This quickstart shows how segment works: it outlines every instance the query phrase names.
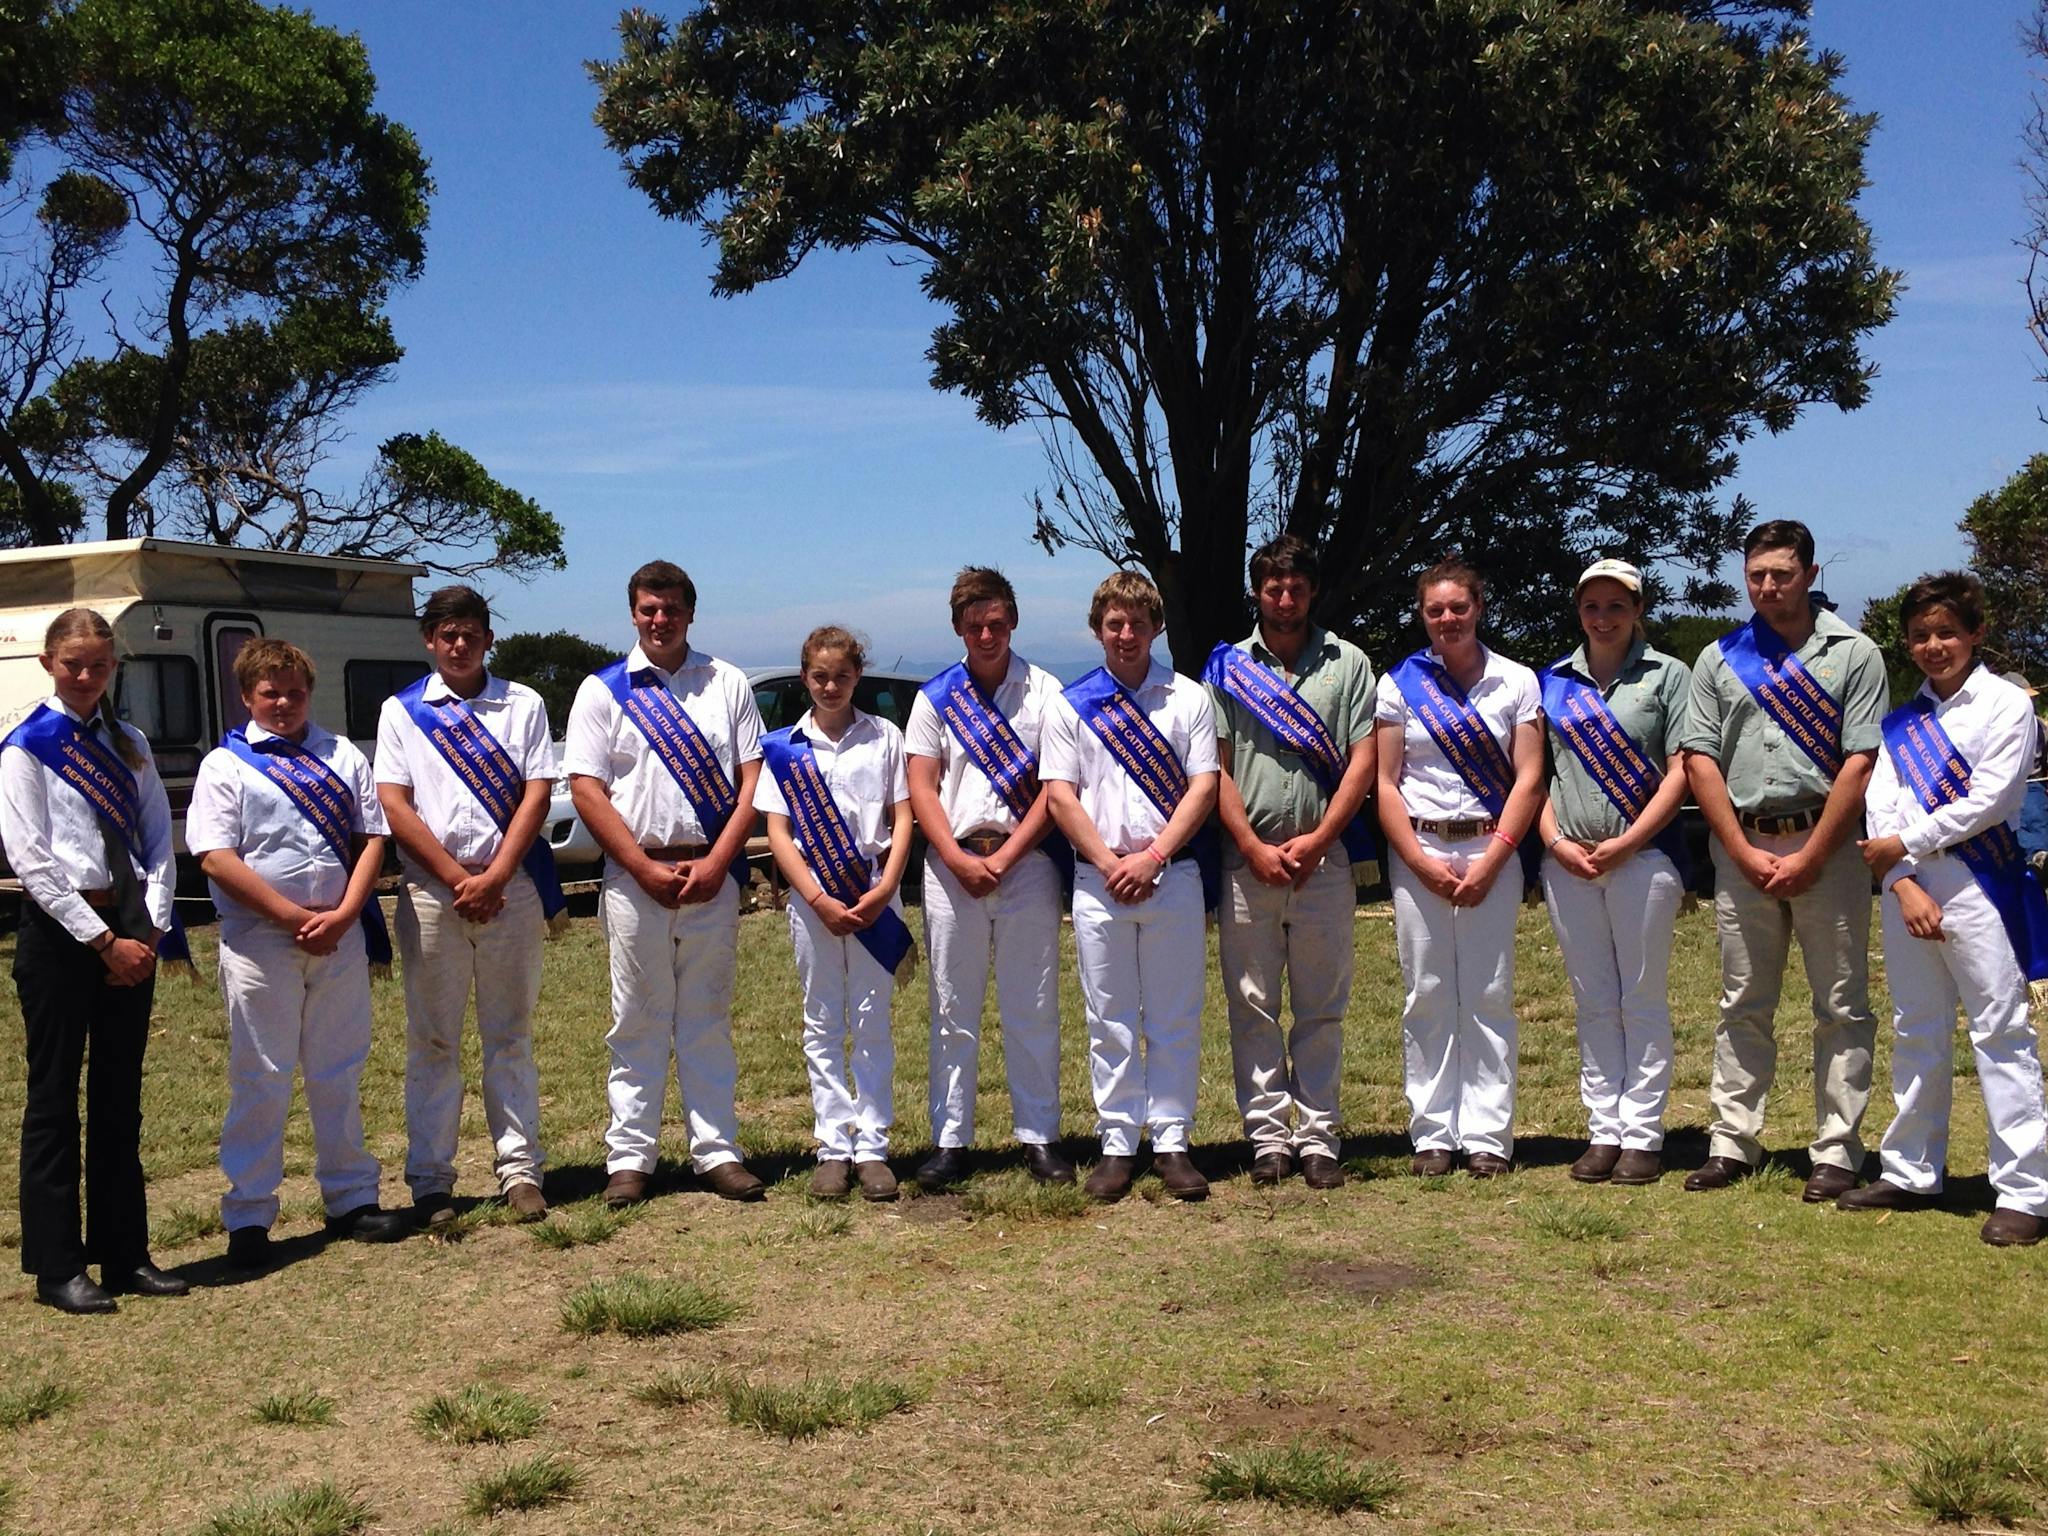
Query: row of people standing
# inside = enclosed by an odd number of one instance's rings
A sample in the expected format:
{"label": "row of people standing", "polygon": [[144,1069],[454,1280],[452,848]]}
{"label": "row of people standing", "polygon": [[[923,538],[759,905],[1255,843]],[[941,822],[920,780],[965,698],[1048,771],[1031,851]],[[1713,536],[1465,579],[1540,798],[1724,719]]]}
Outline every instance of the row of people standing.
{"label": "row of people standing", "polygon": [[[1513,1158],[1513,928],[1526,838],[1542,838],[1542,879],[1577,999],[1591,1145],[1573,1177],[1644,1183],[1657,1176],[1671,1051],[1666,971],[1681,879],[1669,833],[1686,772],[1716,835],[1725,995],[1716,1046],[1714,1153],[1687,1187],[1719,1188],[1755,1166],[1775,1049],[1769,1031],[1789,933],[1799,932],[1817,997],[1815,1198],[1873,1205],[1938,1189],[1947,1083],[1923,1061],[1882,1181],[1856,1190],[1872,1028],[1863,994],[1868,885],[1851,839],[1879,736],[1884,670],[1869,642],[1809,603],[1811,538],[1799,524],[1765,524],[1750,535],[1744,566],[1758,619],[1709,653],[1697,677],[1642,642],[1640,573],[1603,560],[1578,585],[1585,646],[1538,677],[1483,646],[1479,578],[1458,564],[1426,572],[1417,591],[1430,646],[1376,681],[1363,653],[1308,623],[1318,579],[1312,550],[1283,538],[1252,559],[1258,629],[1212,655],[1203,688],[1152,659],[1163,616],[1156,589],[1127,573],[1102,583],[1088,616],[1105,664],[1065,690],[1010,651],[1016,596],[998,572],[963,571],[950,606],[967,654],[915,701],[909,740],[852,708],[859,642],[828,627],[803,647],[813,712],[765,739],[742,673],[688,647],[696,592],[679,568],[653,561],[628,582],[637,647],[578,692],[565,756],[578,809],[608,854],[601,911],[612,959],[607,1199],[643,1199],[673,1063],[698,1177],[726,1199],[760,1196],[738,1148],[731,1011],[741,850],[758,808],[789,884],[820,1156],[815,1192],[891,1195],[888,997],[912,950],[897,898],[913,812],[927,833],[934,1154],[918,1172],[930,1188],[956,1180],[973,1134],[980,1010],[995,977],[1018,1137],[1034,1178],[1075,1178],[1058,1145],[1057,944],[1062,855],[1073,860],[1074,914],[1102,1151],[1087,1190],[1106,1202],[1128,1191],[1144,1132],[1169,1192],[1199,1199],[1207,1185],[1187,1155],[1200,1039],[1203,906],[1218,906],[1236,1086],[1258,1180],[1338,1186],[1337,1091],[1351,968],[1352,869],[1371,852],[1361,810],[1373,784],[1393,866],[1415,1172],[1499,1174]],[[543,923],[562,903],[537,834],[557,767],[537,696],[485,672],[490,612],[478,594],[436,592],[420,621],[434,672],[386,704],[375,767],[306,717],[313,663],[283,641],[251,645],[236,668],[251,720],[203,763],[187,828],[220,907],[232,1094],[221,1146],[232,1261],[265,1262],[293,1070],[305,1072],[321,1192],[335,1230],[378,1241],[452,1215],[460,1021],[474,990],[484,1046],[484,1098],[501,1192],[524,1219],[545,1215],[531,1033]],[[115,1290],[181,1290],[147,1259],[133,1109],[155,949],[170,938],[168,815],[143,742],[104,706],[114,658],[105,622],[80,609],[54,624],[43,654],[56,692],[0,753],[1,828],[32,905],[16,960],[32,1063],[23,1145],[23,1262],[53,1305],[103,1311]],[[2042,1206],[2039,1079],[2023,1005],[1942,957],[1920,1000],[1963,997],[1996,1080],[1993,1241],[2032,1241]],[[387,827],[406,866],[398,920],[407,991],[410,1217],[377,1207],[378,1166],[362,1146],[358,1081],[369,1042],[366,960],[389,954],[372,890]],[[1866,850],[1922,946],[1946,935],[1916,872],[1998,822],[2002,753],[1975,753],[1950,797],[1982,813],[1906,809]],[[1982,617],[1968,591],[1929,598],[1976,696],[2013,708],[1968,661]],[[78,1240],[76,1081],[89,1034],[88,1231]]]}

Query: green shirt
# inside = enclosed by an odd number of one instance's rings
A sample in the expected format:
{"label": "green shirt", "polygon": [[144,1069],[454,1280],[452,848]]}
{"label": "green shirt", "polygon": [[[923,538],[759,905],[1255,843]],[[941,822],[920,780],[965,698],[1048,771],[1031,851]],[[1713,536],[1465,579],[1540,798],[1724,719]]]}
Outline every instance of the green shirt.
{"label": "green shirt", "polygon": [[[1632,645],[1613,683],[1599,691],[1618,723],[1661,773],[1680,746],[1692,673],[1683,662],[1650,647],[1639,637]],[[1597,842],[1624,834],[1630,823],[1552,722],[1548,725],[1549,763],[1548,790],[1561,834],[1576,841]],[[1583,644],[1553,669],[1596,687]]]}
{"label": "green shirt", "polygon": [[[1230,774],[1245,805],[1251,827],[1262,841],[1277,844],[1318,827],[1331,800],[1297,753],[1290,750],[1244,706],[1219,687],[1211,686],[1219,740],[1228,744],[1231,755]],[[1373,666],[1360,648],[1319,628],[1310,627],[1297,673],[1291,673],[1261,642],[1257,630],[1238,645],[1256,660],[1283,677],[1324,722],[1342,753],[1372,734],[1375,687]]]}
{"label": "green shirt", "polygon": [[[1771,816],[1820,806],[1832,787],[1832,780],[1765,712],[1727,663],[1717,642],[1702,651],[1694,670],[1681,746],[1714,759],[1722,770],[1733,807],[1740,813]],[[1883,657],[1874,643],[1824,608],[1816,612],[1813,634],[1793,652],[1815,679],[1842,706],[1841,754],[1875,751],[1881,745],[1881,722],[1888,705],[1888,682]]]}

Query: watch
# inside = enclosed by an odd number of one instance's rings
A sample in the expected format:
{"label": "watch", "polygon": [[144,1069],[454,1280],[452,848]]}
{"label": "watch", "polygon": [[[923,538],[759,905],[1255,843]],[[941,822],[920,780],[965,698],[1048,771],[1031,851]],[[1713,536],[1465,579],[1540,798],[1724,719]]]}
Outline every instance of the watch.
{"label": "watch", "polygon": [[101,938],[104,942],[94,941],[89,943],[88,947],[92,949],[94,953],[104,955],[116,940],[116,936],[110,928],[103,931]]}

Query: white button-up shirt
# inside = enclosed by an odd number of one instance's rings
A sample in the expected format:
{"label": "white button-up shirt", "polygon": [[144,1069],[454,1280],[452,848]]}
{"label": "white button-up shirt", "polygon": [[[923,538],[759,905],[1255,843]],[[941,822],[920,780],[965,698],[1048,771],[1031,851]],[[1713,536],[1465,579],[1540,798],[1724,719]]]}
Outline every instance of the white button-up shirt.
{"label": "white button-up shirt", "polygon": [[[1020,822],[984,771],[977,765],[930,700],[921,690],[913,701],[905,734],[906,751],[912,756],[936,759],[939,764],[938,793],[955,838],[979,831],[1010,832]],[[1007,675],[990,700],[1030,751],[1041,754],[1044,720],[1061,688],[1052,674],[1011,653]]]}
{"label": "white button-up shirt", "polygon": [[[1869,835],[1873,838],[1899,835],[1908,855],[1884,878],[1887,891],[1897,879],[1913,874],[1918,863],[1996,825],[2017,828],[2038,728],[2028,694],[1978,665],[1948,699],[1936,701],[1933,717],[1971,767],[1967,794],[1931,812],[1922,807],[1919,796],[1898,772],[1889,748],[1880,745],[1866,796]],[[1924,683],[1920,695],[1932,699],[1931,689]]]}
{"label": "white button-up shirt", "polygon": [[[806,711],[794,727],[811,745],[818,767],[863,856],[878,860],[891,841],[893,807],[908,798],[904,735],[893,723],[856,709],[849,725],[836,744],[815,727],[812,711]],[[769,815],[790,816],[786,798],[765,763],[754,794],[754,809]]]}
{"label": "white button-up shirt", "polygon": [[[1167,819],[1061,693],[1045,717],[1041,751],[1041,779],[1073,783],[1083,809],[1111,851],[1120,856],[1147,848],[1167,824]],[[1131,692],[1139,707],[1169,744],[1189,777],[1220,770],[1214,710],[1206,687],[1153,660],[1141,685]]]}
{"label": "white button-up shirt", "polygon": [[[1477,820],[1492,814],[1408,707],[1391,669],[1378,680],[1375,720],[1402,726],[1403,757],[1398,785],[1409,816],[1422,820]],[[1541,695],[1535,672],[1481,645],[1485,668],[1467,694],[1467,702],[1502,748],[1510,764],[1510,787],[1513,782],[1514,734],[1517,726],[1541,720]]]}
{"label": "white button-up shirt", "polygon": [[[352,866],[341,861],[312,821],[280,787],[222,746],[209,752],[200,764],[186,818],[186,844],[195,857],[220,848],[236,852],[255,874],[285,899],[313,911],[337,906],[346,893]],[[347,786],[356,805],[359,832],[366,836],[383,836],[389,829],[376,793],[370,763],[350,741],[310,721],[301,742]],[[247,928],[268,919],[236,902],[215,881],[209,884],[225,929]],[[274,736],[252,721],[244,728],[249,743],[257,747]]]}
{"label": "white button-up shirt", "polygon": [[[79,892],[110,889],[113,881],[98,815],[83,794],[48,769],[24,747],[0,752],[0,841],[29,898],[81,942],[94,942],[109,926]],[[132,725],[119,727],[140,754],[141,766],[128,765],[136,781],[140,811],[137,831],[145,861],[131,861],[152,924],[162,932],[171,926],[175,877],[168,801],[145,738]],[[91,730],[90,724],[53,695],[47,706]]]}
{"label": "white button-up shirt", "polygon": [[[704,826],[679,784],[624,712],[606,684],[593,674],[582,682],[572,707],[563,750],[563,772],[597,778],[609,786],[611,799],[633,837],[643,847],[709,844],[718,829]],[[670,690],[710,746],[736,792],[740,765],[760,758],[761,720],[749,685],[741,669],[691,648],[672,675],[654,666],[637,644],[626,659],[629,676],[651,670]]]}
{"label": "white button-up shirt", "polygon": [[[377,735],[375,782],[411,787],[417,812],[451,858],[464,866],[487,863],[497,855],[504,837],[481,801],[419,726],[400,698],[393,696],[382,704]],[[466,702],[477,720],[505,751],[523,782],[554,780],[558,775],[557,757],[549,731],[544,701],[531,687],[487,674],[480,694]],[[460,698],[437,671],[426,682],[422,701],[432,708]],[[401,859],[411,873],[420,873],[401,848]]]}

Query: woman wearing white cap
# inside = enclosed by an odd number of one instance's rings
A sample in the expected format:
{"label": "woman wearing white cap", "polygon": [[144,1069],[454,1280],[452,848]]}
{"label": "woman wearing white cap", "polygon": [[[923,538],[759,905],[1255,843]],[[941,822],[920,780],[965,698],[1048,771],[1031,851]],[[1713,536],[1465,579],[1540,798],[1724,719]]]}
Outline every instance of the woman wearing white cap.
{"label": "woman wearing white cap", "polygon": [[1542,792],[1542,714],[1534,673],[1485,647],[1477,636],[1483,608],[1479,577],[1469,567],[1450,561],[1425,572],[1417,583],[1420,614],[1430,644],[1381,677],[1375,710],[1380,816],[1390,851],[1397,945],[1404,978],[1403,1044],[1414,1174],[1449,1174],[1462,1151],[1474,1177],[1494,1177],[1511,1169],[1518,1033],[1512,997],[1516,919],[1524,882],[1515,850],[1534,824]]}
{"label": "woman wearing white cap", "polygon": [[1647,645],[1641,572],[1623,560],[1603,559],[1586,568],[1576,587],[1576,610],[1585,643],[1540,674],[1550,748],[1548,795],[1538,823],[1545,850],[1542,885],[1576,1004],[1581,1096],[1589,1118],[1589,1147],[1568,1171],[1579,1182],[1653,1183],[1660,1175],[1673,1040],[1668,997],[1668,967],[1684,885],[1684,852],[1676,819],[1686,786],[1678,749],[1691,674],[1685,664]]}

